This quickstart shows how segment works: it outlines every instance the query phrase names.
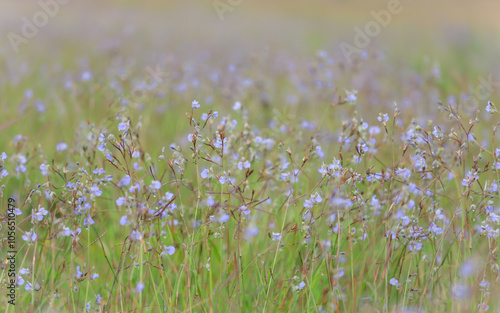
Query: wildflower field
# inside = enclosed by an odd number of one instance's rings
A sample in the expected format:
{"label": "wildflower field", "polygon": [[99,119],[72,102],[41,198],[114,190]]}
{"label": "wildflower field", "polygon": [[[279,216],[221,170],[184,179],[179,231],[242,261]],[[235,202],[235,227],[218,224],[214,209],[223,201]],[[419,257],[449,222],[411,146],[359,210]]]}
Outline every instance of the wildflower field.
{"label": "wildflower field", "polygon": [[[491,21],[498,4],[475,10],[468,3],[442,26],[442,16],[430,14],[426,5],[378,1],[358,7],[340,2],[317,1],[317,5],[234,1],[179,4],[172,2],[88,2],[50,0],[20,3],[0,2],[0,239],[0,312],[499,312],[499,293],[500,156],[499,125],[500,77],[498,26]],[[420,33],[413,28],[423,16],[429,19]],[[448,6],[437,4],[435,9],[445,12]]]}

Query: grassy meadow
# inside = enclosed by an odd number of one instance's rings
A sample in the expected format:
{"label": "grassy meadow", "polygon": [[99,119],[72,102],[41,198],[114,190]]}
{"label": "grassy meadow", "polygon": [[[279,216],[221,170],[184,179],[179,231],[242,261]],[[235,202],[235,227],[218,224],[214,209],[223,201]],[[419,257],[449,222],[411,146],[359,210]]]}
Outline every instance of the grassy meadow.
{"label": "grassy meadow", "polygon": [[[23,17],[30,19],[42,10],[38,1],[14,2],[0,0],[0,237],[0,312],[500,312],[499,288],[500,160],[499,124],[500,82],[498,3],[488,1],[470,2],[401,2],[402,9],[362,48],[356,47],[356,28],[376,21],[370,11],[387,10],[389,1],[358,2],[332,1],[222,1],[225,12],[214,2],[135,1],[81,2],[74,0],[60,5],[44,26],[36,26],[36,35],[13,46],[9,33],[22,34]],[[346,56],[342,43],[361,51]]]}

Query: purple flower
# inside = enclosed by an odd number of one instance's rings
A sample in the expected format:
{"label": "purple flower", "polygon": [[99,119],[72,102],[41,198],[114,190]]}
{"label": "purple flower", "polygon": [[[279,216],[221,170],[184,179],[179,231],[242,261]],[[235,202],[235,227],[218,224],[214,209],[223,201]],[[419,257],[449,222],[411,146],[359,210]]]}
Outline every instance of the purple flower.
{"label": "purple flower", "polygon": [[156,190],[160,189],[162,185],[161,182],[153,180],[151,183],[150,187],[156,189]]}
{"label": "purple flower", "polygon": [[176,250],[174,246],[167,246],[166,248],[165,246],[165,251],[168,255],[172,255],[174,254]]}
{"label": "purple flower", "polygon": [[397,279],[396,278],[392,278],[389,282],[391,285],[395,286],[399,286],[399,283]]}
{"label": "purple flower", "polygon": [[227,182],[227,178],[226,176],[222,176],[219,178],[219,182],[222,184],[225,184]]}
{"label": "purple flower", "polygon": [[23,240],[29,242],[35,242],[37,238],[37,234],[32,229],[24,235],[22,237]]}
{"label": "purple flower", "polygon": [[204,179],[206,179],[209,175],[209,171],[208,169],[204,169],[201,173],[200,176]]}
{"label": "purple flower", "polygon": [[227,222],[228,220],[229,222],[230,216],[228,214],[224,214],[219,217],[219,222],[223,224]]}
{"label": "purple flower", "polygon": [[114,202],[119,206],[121,206],[126,203],[126,199],[125,197],[121,197],[119,198]]}
{"label": "purple flower", "polygon": [[248,215],[252,212],[248,209],[246,209],[248,208],[244,205],[240,207],[240,211],[241,210],[243,214]]}
{"label": "purple flower", "polygon": [[106,173],[106,171],[101,168],[97,169],[96,169],[92,172],[97,175]]}
{"label": "purple flower", "polygon": [[137,292],[142,293],[142,291],[143,291],[145,287],[143,283],[139,282],[138,284],[137,282],[136,288]]}
{"label": "purple flower", "polygon": [[65,142],[61,142],[56,145],[56,150],[59,152],[61,152],[67,149],[68,147],[68,146]]}
{"label": "purple flower", "polygon": [[275,233],[273,231],[272,236],[272,240],[281,240],[282,238],[282,236],[279,232]]}
{"label": "purple flower", "polygon": [[207,205],[211,207],[215,205],[215,201],[213,197],[210,195],[209,194],[207,201]]}
{"label": "purple flower", "polygon": [[298,290],[302,290],[305,286],[306,285],[304,281],[300,282],[298,286]]}
{"label": "purple flower", "polygon": [[102,194],[102,192],[97,185],[94,184],[91,188],[91,194],[95,195],[96,196],[101,196]]}
{"label": "purple flower", "polygon": [[40,168],[41,172],[42,175],[44,176],[48,176],[48,169],[46,165],[45,164],[41,164],[39,168]]}
{"label": "purple flower", "polygon": [[84,219],[84,226],[89,226],[94,224],[95,223],[91,217],[90,214],[89,214],[87,218]]}
{"label": "purple flower", "polygon": [[238,168],[238,169],[242,170],[245,169],[249,169],[251,166],[250,162],[246,160],[244,162],[243,160],[239,162],[237,166]]}
{"label": "purple flower", "polygon": [[130,121],[125,122],[127,123],[119,123],[118,130],[120,131],[124,131],[128,130],[130,125]]}
{"label": "purple flower", "polygon": [[119,222],[121,226],[122,225],[123,226],[127,224],[128,222],[128,217],[129,216],[125,215],[121,217]]}
{"label": "purple flower", "polygon": [[123,177],[118,184],[118,187],[121,187],[130,185],[131,181],[131,179],[129,175],[127,175]]}
{"label": "purple flower", "polygon": [[236,101],[233,106],[232,109],[236,111],[241,109],[242,105],[239,101]]}
{"label": "purple flower", "polygon": [[48,214],[48,212],[45,208],[41,207],[43,208],[39,208],[36,212],[32,214],[32,220],[42,221],[44,217],[44,216]]}
{"label": "purple flower", "polygon": [[89,71],[85,71],[83,72],[82,72],[81,76],[81,80],[85,82],[89,82],[88,81],[92,80],[93,76],[91,72]]}
{"label": "purple flower", "polygon": [[378,121],[385,123],[389,121],[389,116],[387,114],[383,114],[381,112],[377,118]]}
{"label": "purple flower", "polygon": [[197,100],[195,100],[191,103],[193,104],[191,105],[193,109],[201,108],[200,107],[200,105]]}
{"label": "purple flower", "polygon": [[422,243],[418,242],[413,242],[408,245],[408,249],[411,251],[417,251],[421,250],[422,246]]}

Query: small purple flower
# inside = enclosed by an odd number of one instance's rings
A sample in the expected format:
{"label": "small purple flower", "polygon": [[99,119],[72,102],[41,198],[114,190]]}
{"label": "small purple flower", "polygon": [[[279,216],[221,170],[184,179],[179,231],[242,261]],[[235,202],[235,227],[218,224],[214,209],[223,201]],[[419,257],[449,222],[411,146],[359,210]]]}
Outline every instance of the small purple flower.
{"label": "small purple flower", "polygon": [[121,217],[119,222],[121,226],[122,225],[123,226],[127,224],[128,222],[128,217],[129,216],[125,215]]}
{"label": "small purple flower", "polygon": [[44,176],[48,176],[48,169],[46,165],[45,164],[41,164],[39,168],[40,168],[41,172],[42,175]]}
{"label": "small purple flower", "polygon": [[128,189],[130,193],[139,192],[141,191],[141,188],[139,183],[137,181],[136,184],[132,186]]}
{"label": "small purple flower", "polygon": [[298,286],[298,290],[302,290],[306,285],[304,281],[303,281],[301,282],[300,282]]}
{"label": "small purple flower", "polygon": [[208,169],[204,169],[201,173],[200,176],[204,179],[206,179],[209,175],[209,171]]}
{"label": "small purple flower", "polygon": [[490,113],[491,115],[494,112],[498,111],[497,110],[494,104],[492,103],[494,102],[488,101],[488,103],[486,107],[486,112]]}
{"label": "small purple flower", "polygon": [[119,206],[121,206],[125,204],[126,202],[126,198],[124,197],[120,197],[114,202]]}
{"label": "small purple flower", "polygon": [[102,194],[102,192],[97,185],[94,184],[91,188],[91,190],[90,188],[91,194],[92,194],[96,196],[101,196]]}
{"label": "small purple flower", "polygon": [[93,219],[91,218],[90,213],[87,218],[84,219],[84,226],[89,226],[94,224],[95,223]]}
{"label": "small purple flower", "polygon": [[250,162],[247,160],[243,161],[243,160],[239,162],[237,166],[238,168],[238,169],[242,170],[245,169],[249,169],[251,166]]}
{"label": "small purple flower", "polygon": [[44,217],[44,216],[48,214],[48,212],[45,208],[41,207],[43,208],[39,208],[36,212],[32,214],[32,220],[42,221]]}
{"label": "small purple flower", "polygon": [[481,291],[488,291],[490,287],[490,283],[484,279],[483,279],[479,285]]}
{"label": "small purple flower", "polygon": [[97,169],[96,169],[92,172],[97,175],[106,173],[106,171],[101,168]]}
{"label": "small purple flower", "polygon": [[272,240],[281,240],[282,238],[282,236],[279,232],[275,233],[273,231],[272,236]]}
{"label": "small purple flower", "polygon": [[197,100],[193,100],[195,101],[192,101],[192,105],[191,105],[193,109],[197,109],[200,108],[200,105]]}
{"label": "small purple flower", "polygon": [[143,283],[139,282],[138,284],[137,282],[136,289],[138,293],[142,293],[142,291],[143,291],[145,287]]}
{"label": "small purple flower", "polygon": [[381,122],[385,123],[389,121],[389,117],[388,114],[383,114],[381,112],[377,118],[378,121]]}
{"label": "small purple flower", "polygon": [[57,152],[61,152],[67,149],[68,147],[68,146],[65,142],[61,142],[57,144],[56,147]]}
{"label": "small purple flower", "polygon": [[176,250],[174,246],[167,246],[166,248],[165,246],[165,251],[168,255],[172,255],[174,254]]}
{"label": "small purple flower", "polygon": [[37,240],[37,235],[32,229],[24,235],[22,237],[23,240],[29,242],[29,243],[34,242]]}
{"label": "small purple flower", "polygon": [[396,278],[392,278],[389,282],[390,284],[397,287],[398,285],[399,287],[399,283],[397,279]]}
{"label": "small purple flower", "polygon": [[219,222],[223,224],[227,222],[228,220],[229,222],[230,216],[228,214],[224,214],[219,217]]}
{"label": "small purple flower", "polygon": [[236,111],[241,109],[242,105],[239,101],[236,101],[233,106],[232,109]]}
{"label": "small purple flower", "polygon": [[82,72],[81,76],[81,80],[85,82],[89,82],[88,81],[92,80],[93,76],[91,72],[89,71],[85,71],[83,72]]}
{"label": "small purple flower", "polygon": [[162,185],[161,182],[153,180],[151,183],[150,187],[154,189],[158,190],[160,189]]}
{"label": "small purple flower", "polygon": [[210,194],[207,199],[207,204],[210,208],[211,207],[215,205],[215,201],[213,197]]}
{"label": "small purple flower", "polygon": [[240,207],[241,212],[246,215],[249,215],[251,212],[251,210],[247,209],[248,208],[244,205]]}
{"label": "small purple flower", "polygon": [[127,175],[123,177],[118,184],[118,187],[121,187],[130,185],[131,181],[131,179],[129,175]]}
{"label": "small purple flower", "polygon": [[128,121],[124,123],[119,123],[118,130],[121,131],[126,131],[128,130],[130,125],[130,121]]}
{"label": "small purple flower", "polygon": [[408,245],[408,249],[411,251],[417,251],[421,250],[422,246],[422,243],[418,242],[413,242]]}
{"label": "small purple flower", "polygon": [[222,184],[225,184],[227,182],[227,178],[226,176],[222,176],[219,178],[219,182]]}

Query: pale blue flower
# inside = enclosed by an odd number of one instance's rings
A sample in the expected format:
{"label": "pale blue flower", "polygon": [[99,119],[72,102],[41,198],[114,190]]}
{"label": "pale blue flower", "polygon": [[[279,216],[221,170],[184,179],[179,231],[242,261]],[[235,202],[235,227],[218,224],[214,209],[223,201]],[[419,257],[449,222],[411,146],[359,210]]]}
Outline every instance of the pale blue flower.
{"label": "pale blue flower", "polygon": [[396,278],[392,278],[389,282],[391,285],[395,286],[399,286],[399,283],[397,279]]}
{"label": "pale blue flower", "polygon": [[126,202],[126,198],[124,197],[120,197],[114,202],[119,206],[121,206],[125,204]]}
{"label": "pale blue flower", "polygon": [[162,185],[161,182],[153,180],[151,183],[150,187],[157,190],[161,188]]}
{"label": "pale blue flower", "polygon": [[91,188],[90,190],[91,194],[95,195],[96,196],[101,196],[102,194],[102,192],[97,185],[94,184]]}
{"label": "pale blue flower", "polygon": [[48,174],[48,169],[46,165],[45,164],[41,164],[39,168],[40,168],[41,172],[41,173],[43,176],[47,176]]}
{"label": "pale blue flower", "polygon": [[125,215],[121,217],[119,222],[121,226],[122,225],[123,226],[127,224],[128,222],[128,217],[129,216]]}
{"label": "pale blue flower", "polygon": [[174,246],[169,246],[165,247],[165,250],[168,255],[172,255],[174,254],[176,250]]}
{"label": "pale blue flower", "polygon": [[142,291],[143,291],[145,287],[144,284],[139,282],[138,284],[137,282],[136,288],[137,292],[142,293]]}
{"label": "pale blue flower", "polygon": [[67,149],[68,147],[68,145],[64,142],[59,142],[56,146],[56,150],[59,152],[61,152]]}
{"label": "pale blue flower", "polygon": [[301,282],[300,282],[298,286],[298,290],[302,290],[306,285],[304,281],[303,281]]}
{"label": "pale blue flower", "polygon": [[204,169],[201,173],[200,176],[204,179],[206,179],[209,175],[209,171],[208,169]]}
{"label": "pale blue flower", "polygon": [[126,131],[128,130],[130,125],[130,121],[128,121],[124,123],[119,123],[118,128],[119,131]]}
{"label": "pale blue flower", "polygon": [[91,217],[90,214],[87,216],[88,217],[84,219],[84,226],[89,226],[94,224],[95,223]]}
{"label": "pale blue flower", "polygon": [[131,179],[129,175],[125,175],[120,181],[118,184],[118,187],[122,187],[130,185],[131,181]]}

